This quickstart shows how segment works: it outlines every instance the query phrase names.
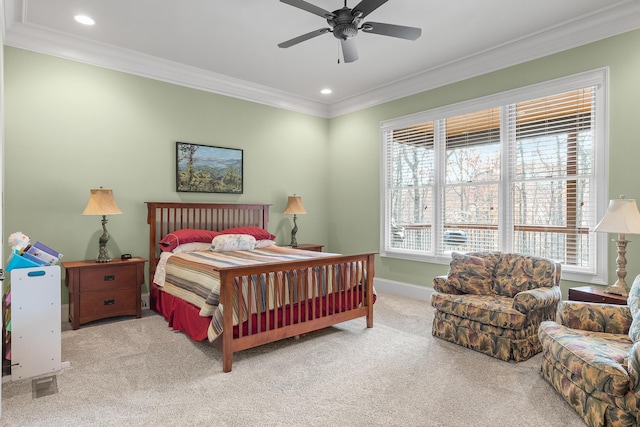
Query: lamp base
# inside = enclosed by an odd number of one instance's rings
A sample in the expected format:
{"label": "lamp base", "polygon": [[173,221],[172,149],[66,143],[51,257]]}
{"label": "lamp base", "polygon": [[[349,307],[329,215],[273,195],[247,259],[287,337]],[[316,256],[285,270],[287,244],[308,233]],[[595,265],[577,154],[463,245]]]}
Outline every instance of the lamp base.
{"label": "lamp base", "polygon": [[624,284],[616,283],[616,284],[608,286],[603,292],[622,296],[628,296],[629,291],[628,290]]}
{"label": "lamp base", "polygon": [[99,251],[98,256],[96,260],[97,263],[102,263],[111,262],[112,260],[109,254],[107,247],[107,242],[109,241],[110,237],[106,227],[106,224],[108,221],[104,215],[103,216],[102,222],[103,232],[99,240]]}
{"label": "lamp base", "polygon": [[606,288],[604,292],[624,296],[628,296],[629,291],[625,279],[627,274],[626,269],[627,260],[626,259],[626,247],[628,242],[625,237],[625,234],[619,232],[617,241],[615,240],[617,248],[616,269],[617,279],[614,284]]}
{"label": "lamp base", "polygon": [[291,241],[289,246],[294,247],[298,247],[297,239],[296,238],[296,234],[298,230],[297,224],[296,221],[296,214],[294,214],[293,219],[294,222],[294,226],[291,232]]}

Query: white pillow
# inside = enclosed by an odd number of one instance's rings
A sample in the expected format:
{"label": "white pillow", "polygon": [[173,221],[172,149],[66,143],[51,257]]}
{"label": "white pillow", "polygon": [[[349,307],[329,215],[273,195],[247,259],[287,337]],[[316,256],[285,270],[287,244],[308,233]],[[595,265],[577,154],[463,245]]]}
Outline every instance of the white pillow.
{"label": "white pillow", "polygon": [[231,251],[250,250],[254,249],[256,245],[256,240],[253,236],[245,234],[225,234],[214,237],[212,241],[211,246],[211,250],[219,252]]}
{"label": "white pillow", "polygon": [[276,242],[274,240],[264,239],[262,240],[258,240],[257,239],[255,248],[257,249],[269,247],[275,245]]}

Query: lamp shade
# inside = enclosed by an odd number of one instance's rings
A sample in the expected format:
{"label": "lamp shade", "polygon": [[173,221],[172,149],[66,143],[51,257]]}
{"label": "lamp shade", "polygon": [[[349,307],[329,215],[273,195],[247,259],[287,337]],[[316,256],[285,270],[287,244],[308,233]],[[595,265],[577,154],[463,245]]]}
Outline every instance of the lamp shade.
{"label": "lamp shade", "polygon": [[303,205],[301,200],[301,196],[297,195],[288,196],[287,204],[284,214],[306,214],[306,211]]}
{"label": "lamp shade", "polygon": [[118,207],[113,197],[112,189],[99,188],[95,189],[90,189],[90,197],[88,203],[83,212],[82,215],[109,215],[122,214],[122,211]]}
{"label": "lamp shade", "polygon": [[598,232],[629,234],[640,234],[640,214],[635,199],[622,199],[611,200],[608,208],[604,216],[593,230]]}

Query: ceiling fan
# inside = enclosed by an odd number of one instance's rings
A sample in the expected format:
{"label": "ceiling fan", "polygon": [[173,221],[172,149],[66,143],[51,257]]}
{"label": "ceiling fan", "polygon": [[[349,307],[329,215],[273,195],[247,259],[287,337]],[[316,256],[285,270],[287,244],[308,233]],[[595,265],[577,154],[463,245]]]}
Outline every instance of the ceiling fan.
{"label": "ceiling fan", "polygon": [[340,39],[344,61],[348,63],[356,61],[358,57],[358,52],[355,40],[359,30],[365,32],[411,40],[416,40],[421,34],[420,28],[374,22],[362,22],[365,17],[389,0],[362,0],[352,9],[348,8],[346,0],[343,8],[331,12],[302,0],[279,0],[282,2],[314,14],[326,19],[330,27],[315,30],[279,44],[279,48],[287,48],[325,33],[333,33],[334,37]]}

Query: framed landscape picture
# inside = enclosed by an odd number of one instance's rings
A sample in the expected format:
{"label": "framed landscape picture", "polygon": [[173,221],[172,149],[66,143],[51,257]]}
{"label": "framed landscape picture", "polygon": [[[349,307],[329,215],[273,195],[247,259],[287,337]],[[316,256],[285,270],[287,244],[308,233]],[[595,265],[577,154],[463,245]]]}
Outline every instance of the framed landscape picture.
{"label": "framed landscape picture", "polygon": [[176,148],[176,191],[183,192],[227,193],[238,194],[243,194],[243,150],[187,143],[177,141]]}

